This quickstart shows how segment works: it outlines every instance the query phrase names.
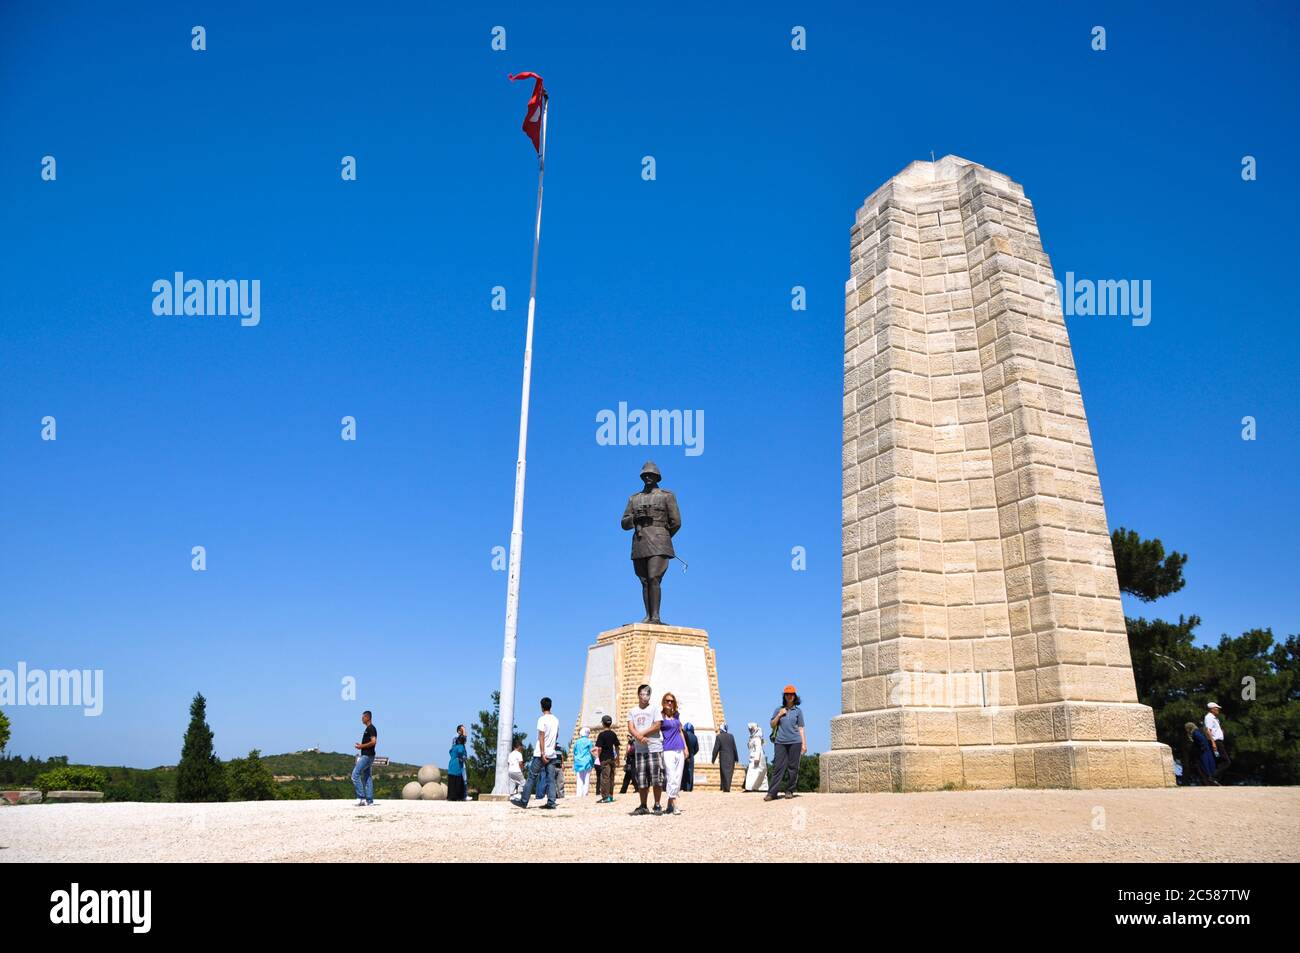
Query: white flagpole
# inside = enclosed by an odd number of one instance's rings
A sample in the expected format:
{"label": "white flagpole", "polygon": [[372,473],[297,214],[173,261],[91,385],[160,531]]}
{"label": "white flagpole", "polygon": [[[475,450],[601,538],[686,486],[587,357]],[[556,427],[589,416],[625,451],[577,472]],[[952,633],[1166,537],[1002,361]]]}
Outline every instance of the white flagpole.
{"label": "white flagpole", "polygon": [[508,761],[513,739],[516,665],[516,646],[520,573],[523,539],[523,511],[534,320],[543,194],[543,182],[549,97],[544,97],[542,105],[541,136],[535,229],[524,357],[519,436],[512,529],[510,543],[509,568],[500,693],[496,772],[493,795],[508,794]]}

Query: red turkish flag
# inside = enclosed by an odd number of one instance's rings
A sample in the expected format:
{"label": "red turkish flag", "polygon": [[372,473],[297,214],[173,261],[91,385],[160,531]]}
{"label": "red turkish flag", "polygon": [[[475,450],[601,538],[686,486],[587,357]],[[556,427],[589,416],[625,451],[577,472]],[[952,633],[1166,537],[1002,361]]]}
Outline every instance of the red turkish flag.
{"label": "red turkish flag", "polygon": [[508,77],[512,81],[531,78],[535,80],[533,92],[529,101],[527,114],[521,128],[532,142],[540,156],[541,150],[542,119],[548,95],[544,87],[542,77],[532,72],[522,72]]}

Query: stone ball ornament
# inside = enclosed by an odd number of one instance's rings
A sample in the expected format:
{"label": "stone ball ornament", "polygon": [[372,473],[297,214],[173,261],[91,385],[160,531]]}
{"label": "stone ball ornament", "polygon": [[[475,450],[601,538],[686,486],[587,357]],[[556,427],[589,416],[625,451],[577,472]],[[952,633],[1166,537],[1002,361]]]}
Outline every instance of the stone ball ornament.
{"label": "stone ball ornament", "polygon": [[430,781],[423,785],[421,791],[421,800],[446,800],[447,794],[447,788],[442,784],[435,781]]}

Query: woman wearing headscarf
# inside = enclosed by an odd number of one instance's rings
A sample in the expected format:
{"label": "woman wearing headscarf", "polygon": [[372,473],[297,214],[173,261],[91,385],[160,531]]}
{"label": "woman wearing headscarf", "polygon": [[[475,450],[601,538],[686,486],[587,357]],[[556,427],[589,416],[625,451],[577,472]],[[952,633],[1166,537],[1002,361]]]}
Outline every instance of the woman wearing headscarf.
{"label": "woman wearing headscarf", "polygon": [[767,775],[763,737],[758,723],[750,722],[748,726],[749,734],[748,747],[749,759],[745,777],[744,792],[756,791],[761,792],[768,789]]}
{"label": "woman wearing headscarf", "polygon": [[692,723],[687,722],[683,726],[683,732],[686,743],[686,758],[683,772],[682,791],[687,792],[693,791],[694,771],[694,760],[699,751],[699,742]]}
{"label": "woman wearing headscarf", "polygon": [[1215,775],[1217,764],[1209,738],[1195,722],[1187,722],[1184,726],[1187,744],[1184,762],[1191,777],[1196,778],[1199,785],[1218,785]]}
{"label": "woman wearing headscarf", "polygon": [[573,767],[576,777],[576,796],[580,799],[585,798],[589,792],[589,780],[594,763],[593,754],[593,745],[588,727],[582,727],[579,738],[574,742],[572,750]]}
{"label": "woman wearing headscarf", "polygon": [[453,739],[453,744],[449,751],[447,794],[447,799],[451,801],[465,801],[467,791],[465,770],[467,757],[466,738],[464,734],[458,733]]}

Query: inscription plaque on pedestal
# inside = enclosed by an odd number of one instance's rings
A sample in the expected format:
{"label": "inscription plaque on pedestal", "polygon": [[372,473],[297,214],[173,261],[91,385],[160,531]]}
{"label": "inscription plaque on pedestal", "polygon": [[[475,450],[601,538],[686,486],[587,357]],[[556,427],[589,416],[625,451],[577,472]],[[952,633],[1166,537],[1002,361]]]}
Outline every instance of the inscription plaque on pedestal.
{"label": "inscription plaque on pedestal", "polygon": [[652,704],[657,705],[665,692],[672,692],[677,700],[683,723],[690,722],[697,729],[713,729],[712,695],[703,647],[662,643],[655,646],[651,675],[648,680],[653,688]]}
{"label": "inscription plaque on pedestal", "polygon": [[603,715],[616,716],[615,661],[615,647],[611,645],[593,647],[589,652],[583,695],[583,706],[580,724],[591,727],[600,726]]}

